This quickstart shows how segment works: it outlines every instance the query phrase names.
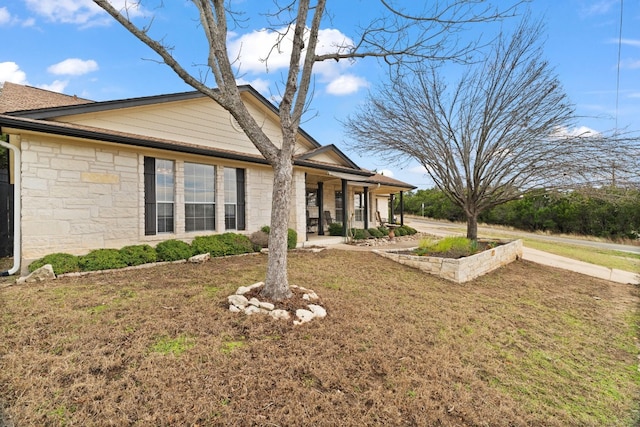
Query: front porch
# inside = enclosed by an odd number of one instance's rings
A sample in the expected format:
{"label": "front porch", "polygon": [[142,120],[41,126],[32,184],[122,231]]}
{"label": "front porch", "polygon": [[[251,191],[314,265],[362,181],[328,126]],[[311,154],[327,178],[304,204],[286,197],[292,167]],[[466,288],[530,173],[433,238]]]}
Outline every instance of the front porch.
{"label": "front porch", "polygon": [[[379,174],[371,176],[363,176],[338,172],[314,173],[305,174],[305,199],[307,243],[329,235],[329,229],[332,223],[342,224],[342,236],[338,236],[343,242],[346,237],[348,229],[354,228],[361,229],[366,229],[390,223],[404,225],[404,215],[403,192],[416,188],[408,184]],[[396,197],[399,197],[397,216],[393,209]]]}

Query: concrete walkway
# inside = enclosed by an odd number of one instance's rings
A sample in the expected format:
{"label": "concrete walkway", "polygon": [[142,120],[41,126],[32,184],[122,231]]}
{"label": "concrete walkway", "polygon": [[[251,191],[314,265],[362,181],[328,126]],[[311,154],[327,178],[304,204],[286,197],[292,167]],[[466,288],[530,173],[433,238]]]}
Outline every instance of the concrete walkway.
{"label": "concrete walkway", "polygon": [[636,273],[613,269],[552,254],[531,248],[523,247],[523,259],[540,264],[563,269],[619,283],[628,284],[640,284],[640,273]]}

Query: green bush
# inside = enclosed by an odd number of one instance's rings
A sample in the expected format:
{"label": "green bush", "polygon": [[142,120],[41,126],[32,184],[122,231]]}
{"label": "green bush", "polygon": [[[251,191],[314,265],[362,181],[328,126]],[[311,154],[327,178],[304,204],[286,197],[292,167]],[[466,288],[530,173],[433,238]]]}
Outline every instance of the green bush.
{"label": "green bush", "polygon": [[157,258],[157,254],[154,248],[147,244],[143,244],[139,245],[133,245],[124,247],[119,250],[122,260],[129,266],[134,266],[143,264],[148,263],[156,262]]}
{"label": "green bush", "polygon": [[297,232],[294,230],[289,228],[288,230],[287,239],[287,245],[288,249],[295,249],[297,245]]}
{"label": "green bush", "polygon": [[402,225],[404,226],[398,227],[403,229],[405,233],[405,235],[413,235],[417,233],[417,230],[407,225]]}
{"label": "green bush", "polygon": [[203,236],[197,236],[193,241],[191,246],[193,254],[197,254],[210,253],[211,257],[216,257],[230,255],[234,255],[253,252],[254,246],[248,237],[240,234],[232,233]]}
{"label": "green bush", "polygon": [[191,246],[187,243],[180,240],[173,239],[161,242],[156,246],[157,260],[160,261],[175,261],[187,259],[193,255]]}
{"label": "green bush", "polygon": [[384,237],[383,233],[377,228],[370,228],[367,230],[370,235],[375,238],[380,238]]}
{"label": "green bush", "polygon": [[115,249],[96,249],[83,256],[79,257],[78,263],[82,271],[92,271],[114,269],[123,268],[128,266],[121,256],[119,250]]}
{"label": "green bush", "polygon": [[259,230],[267,234],[271,233],[270,232],[270,226],[266,225],[264,226]]}
{"label": "green bush", "polygon": [[381,226],[378,227],[378,229],[382,235],[386,237],[387,236],[389,235],[389,229],[386,227],[381,225]]}
{"label": "green bush", "polygon": [[80,269],[78,261],[79,261],[78,257],[67,253],[53,253],[45,256],[32,262],[28,267],[29,272],[32,272],[41,267],[47,264],[51,264],[56,275],[66,273],[79,271]]}
{"label": "green bush", "polygon": [[362,240],[367,239],[371,237],[371,234],[367,231],[369,230],[351,228],[351,234],[355,240]]}
{"label": "green bush", "polygon": [[395,236],[399,237],[407,235],[407,231],[402,227],[398,227],[394,229],[394,232]]}
{"label": "green bush", "polygon": [[342,236],[343,234],[343,228],[342,224],[338,223],[332,223],[330,224],[329,225],[329,235],[332,236]]}

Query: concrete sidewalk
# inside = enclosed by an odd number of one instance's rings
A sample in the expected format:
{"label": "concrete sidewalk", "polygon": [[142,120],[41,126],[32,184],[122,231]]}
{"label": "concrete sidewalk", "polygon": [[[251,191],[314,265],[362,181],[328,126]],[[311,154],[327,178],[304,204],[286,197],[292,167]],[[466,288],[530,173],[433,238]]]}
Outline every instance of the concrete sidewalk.
{"label": "concrete sidewalk", "polygon": [[523,259],[540,264],[563,269],[619,283],[628,284],[640,284],[639,274],[605,267],[556,255],[530,248],[523,247]]}

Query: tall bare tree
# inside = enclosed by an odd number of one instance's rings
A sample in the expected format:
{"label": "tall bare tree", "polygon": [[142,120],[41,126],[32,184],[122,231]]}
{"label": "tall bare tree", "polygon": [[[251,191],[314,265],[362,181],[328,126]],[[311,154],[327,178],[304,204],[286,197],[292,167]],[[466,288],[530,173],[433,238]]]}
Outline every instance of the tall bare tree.
{"label": "tall bare tree", "polygon": [[357,113],[345,120],[345,128],[353,138],[353,147],[370,155],[374,153],[393,161],[410,158],[417,160],[439,189],[464,210],[467,220],[467,238],[477,239],[477,217],[482,211],[517,198],[532,189],[575,185],[599,180],[610,174],[611,162],[627,148],[628,135],[607,136],[589,131],[581,133],[575,131],[576,118],[574,109],[549,63],[543,59],[542,25],[526,16],[512,34],[502,34],[483,61],[469,65],[459,82],[450,89],[445,83],[444,69],[435,67],[424,67],[414,74],[401,76],[380,88]]}
{"label": "tall bare tree", "polygon": [[122,10],[116,9],[109,0],[93,0],[132,34],[158,54],[164,63],[189,85],[217,102],[235,118],[248,137],[272,166],[274,173],[268,265],[263,296],[283,300],[291,295],[287,278],[287,244],[288,212],[290,205],[295,141],[301,119],[309,100],[313,65],[323,61],[376,57],[393,66],[407,61],[442,60],[464,60],[473,48],[473,44],[459,45],[455,37],[466,25],[497,20],[513,14],[518,1],[506,7],[495,8],[484,0],[452,0],[436,2],[421,2],[394,0],[378,0],[383,12],[352,37],[353,43],[336,45],[333,52],[320,54],[316,52],[319,31],[323,22],[329,18],[326,8],[327,0],[276,0],[265,5],[252,2],[253,8],[259,8],[266,14],[270,6],[276,10],[266,16],[288,30],[282,33],[278,43],[286,37],[292,40],[288,71],[283,84],[279,109],[282,141],[271,141],[251,115],[242,101],[236,83],[234,63],[238,58],[230,58],[227,48],[228,25],[239,17],[230,7],[231,1],[217,0],[191,0],[198,12],[202,31],[208,45],[205,62],[218,88],[212,88],[196,73],[189,71],[177,58],[165,37],[151,37],[151,23],[139,27],[129,15],[130,7],[138,6],[140,2],[130,0]]}

